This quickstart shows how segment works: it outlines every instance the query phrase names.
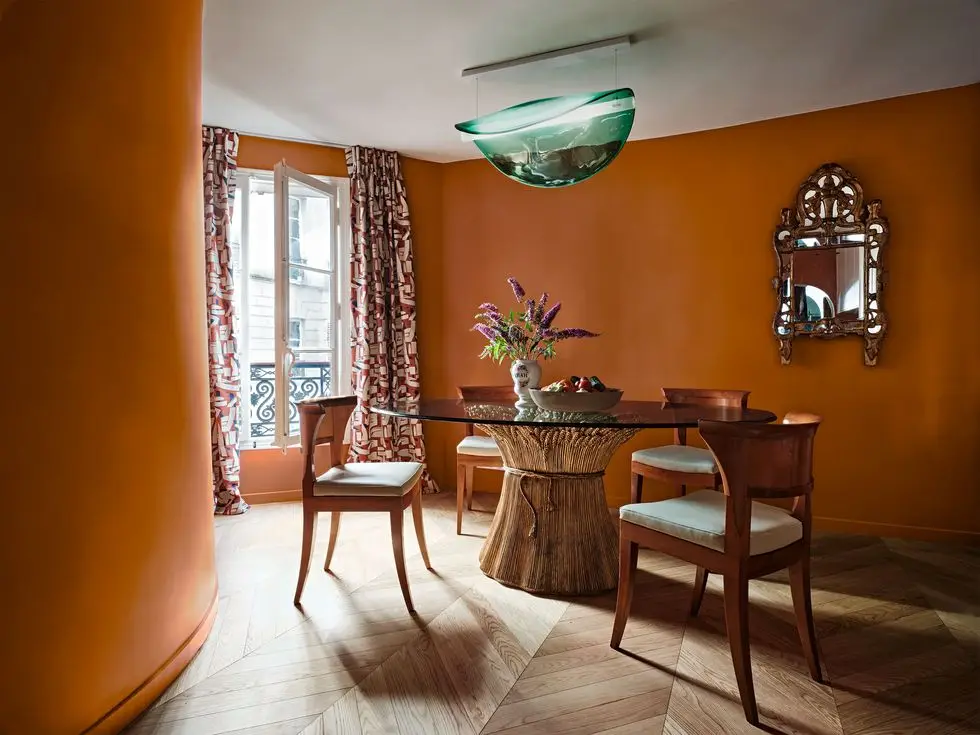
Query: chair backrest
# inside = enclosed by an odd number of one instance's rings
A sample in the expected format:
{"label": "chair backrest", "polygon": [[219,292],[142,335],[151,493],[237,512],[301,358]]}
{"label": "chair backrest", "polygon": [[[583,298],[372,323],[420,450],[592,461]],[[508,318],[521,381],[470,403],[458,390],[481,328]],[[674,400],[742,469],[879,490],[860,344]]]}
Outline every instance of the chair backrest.
{"label": "chair backrest", "polygon": [[671,403],[734,408],[747,408],[750,391],[725,389],[668,388],[662,388],[662,393],[666,402]]}
{"label": "chair backrest", "polygon": [[[505,386],[457,386],[457,394],[460,399],[467,402],[487,401],[492,402],[513,402],[517,399],[512,385]],[[473,424],[465,424],[465,436],[473,436],[475,432]]]}
{"label": "chair backrest", "polygon": [[512,385],[505,386],[457,386],[457,392],[458,396],[461,400],[468,401],[513,401],[517,399]]}
{"label": "chair backrest", "polygon": [[747,555],[748,549],[752,499],[795,499],[792,513],[803,523],[805,540],[809,540],[811,509],[809,497],[813,489],[813,444],[821,418],[812,414],[789,413],[781,424],[768,424],[710,421],[699,421],[700,433],[717,460],[722,475],[724,491],[727,496],[726,551],[732,542]]}
{"label": "chair backrest", "polygon": [[823,418],[816,414],[805,412],[787,412],[784,416],[782,423],[785,424],[805,424],[814,423],[819,424]]}
{"label": "chair backrest", "polygon": [[315,447],[322,444],[330,444],[330,467],[343,463],[343,448],[347,440],[347,430],[358,399],[354,396],[338,396],[305,399],[296,403],[299,414],[302,456],[303,460],[303,487],[304,495],[312,493],[312,486],[316,476],[314,461]]}
{"label": "chair backrest", "polygon": [[[662,388],[662,393],[665,401],[669,403],[731,408],[746,408],[750,391],[723,389],[673,388]],[[683,445],[687,444],[687,429],[682,427],[674,430],[675,444]]]}

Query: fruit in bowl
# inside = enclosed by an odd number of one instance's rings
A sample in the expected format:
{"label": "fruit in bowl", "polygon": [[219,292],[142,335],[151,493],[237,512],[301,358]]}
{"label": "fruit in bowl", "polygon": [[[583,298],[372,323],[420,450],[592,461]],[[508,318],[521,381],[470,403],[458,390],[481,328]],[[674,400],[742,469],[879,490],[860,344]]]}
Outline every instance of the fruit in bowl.
{"label": "fruit in bowl", "polygon": [[622,390],[608,388],[597,376],[585,377],[571,376],[554,382],[542,389],[531,389],[531,396],[536,405],[545,410],[569,412],[599,412],[609,410],[619,402],[622,396]]}
{"label": "fruit in bowl", "polygon": [[597,376],[585,377],[573,376],[567,378],[563,378],[548,385],[543,390],[547,392],[557,393],[592,392],[606,392],[608,390],[604,384]]}

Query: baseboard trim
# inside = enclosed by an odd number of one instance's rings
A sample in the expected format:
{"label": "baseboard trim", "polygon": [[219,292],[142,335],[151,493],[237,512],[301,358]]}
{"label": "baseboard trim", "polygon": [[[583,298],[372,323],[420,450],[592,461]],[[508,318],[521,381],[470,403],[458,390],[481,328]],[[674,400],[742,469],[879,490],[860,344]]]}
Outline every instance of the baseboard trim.
{"label": "baseboard trim", "polygon": [[192,633],[184,641],[171,657],[121,701],[89,727],[83,731],[81,735],[109,735],[119,732],[146,709],[154,700],[158,698],[177,677],[200,649],[211,630],[217,613],[218,589],[216,583],[213,596],[206,612]]}
{"label": "baseboard trim", "polygon": [[288,490],[284,490],[261,492],[243,494],[243,498],[250,504],[260,504],[280,502],[297,501],[302,500],[302,491],[299,489],[292,489]]}
{"label": "baseboard trim", "polygon": [[814,516],[814,529],[821,531],[903,538],[924,541],[964,543],[972,545],[980,545],[980,532],[958,530],[864,521]]}

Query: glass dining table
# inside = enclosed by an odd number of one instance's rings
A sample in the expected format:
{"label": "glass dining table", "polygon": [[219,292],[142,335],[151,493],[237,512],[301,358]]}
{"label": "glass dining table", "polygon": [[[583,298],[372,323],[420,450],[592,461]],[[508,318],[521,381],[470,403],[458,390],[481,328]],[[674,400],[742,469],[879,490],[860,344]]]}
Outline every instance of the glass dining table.
{"label": "glass dining table", "polygon": [[423,399],[370,408],[377,413],[406,419],[472,424],[496,440],[504,463],[504,479],[499,502],[479,558],[481,571],[501,583],[535,593],[561,595],[598,594],[615,588],[617,579],[618,532],[606,505],[603,477],[616,449],[644,429],[696,428],[700,420],[771,422],[776,416],[770,411],[644,401],[622,401],[611,410],[599,413],[560,412],[518,407],[506,402],[466,402],[454,399]]}

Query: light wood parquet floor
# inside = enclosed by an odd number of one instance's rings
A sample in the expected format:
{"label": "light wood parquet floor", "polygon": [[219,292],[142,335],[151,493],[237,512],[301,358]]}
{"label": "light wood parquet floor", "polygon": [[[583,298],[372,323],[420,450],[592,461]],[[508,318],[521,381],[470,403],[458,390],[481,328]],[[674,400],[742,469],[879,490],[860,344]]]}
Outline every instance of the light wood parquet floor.
{"label": "light wood parquet floor", "polygon": [[[496,497],[476,497],[483,510],[466,513],[463,537],[455,536],[453,493],[425,497],[426,531],[434,572],[424,570],[414,538],[406,539],[410,580],[419,617],[412,619],[403,607],[392,560],[387,518],[382,514],[347,514],[343,521],[332,575],[314,567],[308,580],[302,612],[291,605],[299,555],[301,512],[298,502],[253,507],[244,517],[215,518],[220,600],[215,628],[199,654],[155,706],[126,730],[127,735],[171,735],[486,734],[722,735],[756,732],[742,717],[724,626],[720,580],[712,578],[699,619],[686,616],[695,568],[649,551],[641,552],[636,595],[624,642],[628,655],[608,648],[615,594],[569,599],[540,598],[502,586],[483,576],[476,561]],[[829,685],[818,685],[808,677],[794,626],[787,580],[782,573],[750,583],[753,670],[764,731],[829,735],[980,735],[980,549],[829,534],[815,539],[813,593],[816,622]],[[315,558],[324,559],[327,518]]]}

